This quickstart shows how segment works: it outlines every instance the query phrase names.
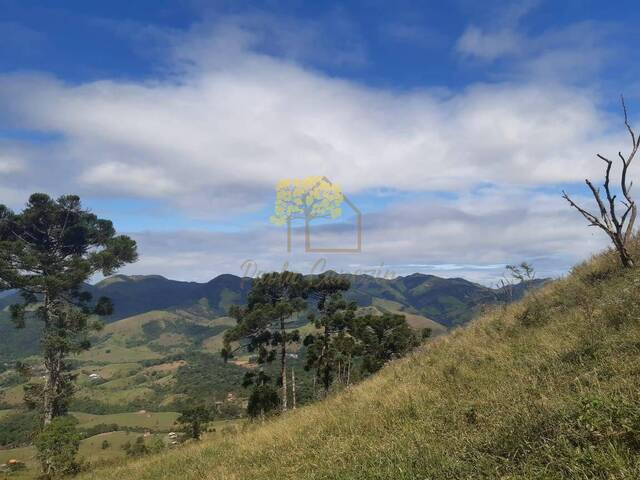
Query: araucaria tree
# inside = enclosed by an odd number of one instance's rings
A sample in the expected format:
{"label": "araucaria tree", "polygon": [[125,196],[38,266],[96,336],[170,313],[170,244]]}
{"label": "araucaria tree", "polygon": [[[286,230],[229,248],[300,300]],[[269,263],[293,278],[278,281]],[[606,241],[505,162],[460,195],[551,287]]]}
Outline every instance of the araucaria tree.
{"label": "araucaria tree", "polygon": [[365,373],[374,373],[383,367],[386,362],[402,357],[419,345],[419,341],[403,315],[386,314],[380,315],[368,315],[356,317],[350,328],[350,333],[358,343],[362,360],[362,368]]}
{"label": "araucaria tree", "polygon": [[38,392],[36,403],[40,407],[45,425],[67,412],[67,406],[73,390],[73,377],[67,362],[68,355],[90,348],[89,335],[92,328],[100,328],[100,322],[92,320],[93,316],[112,314],[112,303],[105,297],[93,301],[90,294],[82,290],[84,283],[95,274],[111,275],[117,269],[137,259],[136,243],[127,236],[116,236],[112,222],[98,217],[82,207],[79,197],[70,195],[54,200],[45,194],[37,193],[31,196],[24,210],[19,214],[0,204],[0,290],[17,289],[24,301],[10,307],[13,322],[20,329],[32,315],[43,322],[41,346],[46,374],[44,384]]}
{"label": "araucaria tree", "polygon": [[[598,206],[598,213],[592,213],[577,205],[563,190],[563,197],[586,218],[590,225],[598,227],[608,235],[614,246],[624,267],[634,266],[635,262],[628,250],[628,244],[632,235],[637,214],[637,206],[630,194],[632,183],[628,178],[628,170],[640,146],[640,138],[636,135],[629,122],[624,98],[621,97],[625,126],[632,140],[631,151],[627,156],[618,151],[618,156],[621,162],[621,171],[619,183],[619,189],[611,185],[611,173],[614,162],[600,154],[596,154],[606,164],[604,186],[604,198],[601,193],[600,188],[596,188],[590,180],[585,180]],[[623,198],[618,204],[616,190],[622,195]],[[620,202],[622,213],[615,211]]]}
{"label": "araucaria tree", "polygon": [[[272,362],[278,353],[280,358],[281,411],[287,411],[288,401],[287,372],[287,344],[300,341],[298,331],[287,331],[288,321],[293,315],[306,309],[306,303],[304,299],[307,295],[308,283],[301,274],[287,271],[266,274],[253,282],[246,307],[233,306],[229,312],[239,323],[225,333],[222,355],[225,360],[233,356],[235,351],[244,348],[251,352],[257,352],[259,363]],[[232,349],[232,342],[241,342],[238,347]]]}
{"label": "araucaria tree", "polygon": [[352,338],[345,333],[352,322],[357,308],[355,303],[346,301],[342,296],[342,292],[346,292],[350,287],[350,283],[345,277],[329,274],[322,274],[312,280],[310,287],[310,297],[316,300],[316,311],[310,315],[310,319],[322,333],[316,334],[309,334],[304,340],[304,344],[307,348],[305,369],[314,369],[316,373],[316,378],[322,385],[326,394],[329,390],[339,366],[343,364],[348,378],[350,374],[352,355],[355,344]]}

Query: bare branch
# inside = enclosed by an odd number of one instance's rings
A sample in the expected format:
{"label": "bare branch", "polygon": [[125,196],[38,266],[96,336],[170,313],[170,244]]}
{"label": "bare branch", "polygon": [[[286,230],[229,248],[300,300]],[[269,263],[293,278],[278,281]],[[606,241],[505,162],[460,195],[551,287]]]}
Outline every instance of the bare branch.
{"label": "bare branch", "polygon": [[623,109],[625,126],[626,126],[629,132],[632,139],[632,142],[634,146],[638,145],[637,143],[636,136],[632,128],[629,123],[627,110],[623,94],[619,97],[621,98],[621,102]]}
{"label": "bare branch", "polygon": [[634,265],[634,261],[627,249],[627,244],[633,233],[635,223],[637,216],[637,206],[630,193],[634,182],[627,183],[627,175],[629,166],[640,148],[640,138],[636,135],[629,122],[627,108],[622,95],[621,100],[624,116],[624,122],[632,140],[632,149],[626,159],[622,152],[618,152],[618,156],[622,163],[622,170],[620,180],[620,187],[624,200],[619,201],[626,209],[619,219],[616,210],[616,202],[617,196],[611,189],[611,174],[613,161],[600,154],[596,156],[606,163],[605,176],[603,187],[607,205],[601,196],[600,189],[595,187],[589,179],[585,180],[597,204],[600,215],[600,219],[592,213],[579,206],[563,191],[563,197],[588,221],[590,226],[596,226],[602,229],[611,239],[620,257],[622,264],[626,267]]}

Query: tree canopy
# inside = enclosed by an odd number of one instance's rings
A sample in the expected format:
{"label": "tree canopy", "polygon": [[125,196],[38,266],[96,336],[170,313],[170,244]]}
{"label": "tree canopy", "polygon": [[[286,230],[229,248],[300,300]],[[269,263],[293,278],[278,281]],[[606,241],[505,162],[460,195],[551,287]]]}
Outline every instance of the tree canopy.
{"label": "tree canopy", "polygon": [[33,385],[31,403],[40,407],[45,424],[51,422],[53,418],[66,413],[68,401],[73,391],[72,376],[64,359],[69,355],[89,348],[88,332],[93,328],[100,328],[100,323],[92,320],[94,315],[110,315],[114,309],[109,299],[103,298],[94,301],[89,293],[83,290],[84,283],[96,273],[110,275],[125,264],[137,260],[136,242],[126,236],[117,236],[111,221],[100,218],[82,207],[79,196],[67,195],[54,200],[44,193],[32,194],[22,212],[16,213],[0,204],[0,290],[18,289],[24,301],[10,306],[11,318],[19,329],[24,327],[28,312],[33,312],[33,316],[43,322],[41,345],[46,373],[44,385]]}

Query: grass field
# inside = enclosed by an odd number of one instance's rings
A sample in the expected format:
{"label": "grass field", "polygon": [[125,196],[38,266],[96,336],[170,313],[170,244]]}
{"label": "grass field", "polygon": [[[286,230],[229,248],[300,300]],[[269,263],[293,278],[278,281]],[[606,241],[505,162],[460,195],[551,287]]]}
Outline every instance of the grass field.
{"label": "grass field", "polygon": [[179,417],[179,413],[175,412],[141,412],[103,415],[98,415],[76,412],[72,412],[72,415],[78,419],[80,423],[77,427],[86,429],[99,424],[116,424],[121,427],[140,428],[148,429],[155,432],[167,432],[174,429],[175,420]]}
{"label": "grass field", "polygon": [[145,360],[149,360],[161,358],[161,355],[152,351],[146,346],[129,347],[121,345],[110,339],[105,342],[89,350],[82,353],[76,357],[80,361],[88,363],[107,363],[111,364],[118,363],[133,363]]}
{"label": "grass field", "polygon": [[[126,458],[126,452],[121,448],[127,441],[134,443],[139,434],[119,431],[100,434],[81,441],[78,458],[84,463],[99,464],[106,461],[112,461]],[[39,467],[36,456],[36,451],[34,447],[19,448],[6,450],[0,450],[0,464],[6,463],[9,459],[15,459],[25,463],[27,467],[26,471],[21,472],[17,475],[8,476],[7,479],[31,480],[37,478],[39,474]],[[108,441],[110,445],[106,450],[101,447],[104,440]],[[0,479],[4,480],[3,474],[0,472]],[[158,435],[164,439],[165,435]],[[145,440],[147,441],[152,437],[149,437]]]}
{"label": "grass field", "polygon": [[412,479],[640,479],[640,268],[621,270],[612,254],[604,254],[576,268],[568,278],[551,283],[515,304],[490,311],[469,325],[434,340],[406,358],[389,364],[378,374],[354,388],[238,434],[224,436],[115,468],[87,473],[82,478],[111,480],[212,479],[327,479]]}
{"label": "grass field", "polygon": [[384,312],[395,314],[404,315],[408,324],[415,330],[422,330],[428,327],[432,332],[432,338],[443,334],[447,332],[447,328],[444,326],[422,315],[406,311],[406,307],[400,303],[389,300],[377,298],[374,298],[372,302],[373,306]]}

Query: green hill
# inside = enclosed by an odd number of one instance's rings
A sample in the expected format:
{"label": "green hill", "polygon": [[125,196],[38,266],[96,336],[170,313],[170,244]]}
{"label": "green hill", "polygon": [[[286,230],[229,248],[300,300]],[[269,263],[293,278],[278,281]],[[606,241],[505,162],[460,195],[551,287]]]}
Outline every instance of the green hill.
{"label": "green hill", "polygon": [[605,254],[575,268],[569,277],[546,286],[517,303],[490,311],[474,322],[428,344],[408,357],[390,364],[377,375],[355,387],[267,423],[247,428],[244,432],[182,448],[168,454],[86,474],[81,478],[106,479],[366,479],[569,479],[640,478],[640,269],[622,270],[610,254]]}
{"label": "green hill", "polygon": [[[104,296],[111,298],[115,306],[115,314],[104,319],[107,324],[126,319],[126,324],[130,325],[136,338],[129,339],[129,345],[141,340],[155,341],[155,345],[169,347],[194,343],[199,344],[203,339],[216,337],[224,325],[214,325],[209,321],[226,315],[231,304],[243,304],[251,287],[251,279],[228,275],[221,275],[206,283],[174,281],[157,275],[137,276],[115,275],[85,288],[96,298]],[[345,275],[352,281],[352,287],[346,296],[362,307],[376,306],[391,312],[399,312],[411,317],[412,325],[418,328],[430,328],[436,333],[467,322],[485,305],[505,300],[507,296],[503,290],[489,288],[458,278],[446,279],[430,275],[414,274],[392,279],[377,278],[367,275]],[[28,321],[26,329],[16,330],[9,318],[7,306],[22,300],[15,292],[6,292],[0,299],[0,366],[38,353],[40,325],[37,321]],[[536,280],[531,286],[540,286],[545,280]],[[516,298],[522,295],[524,289],[515,290]],[[123,334],[128,328],[122,327]],[[152,338],[144,338],[148,333]]]}

